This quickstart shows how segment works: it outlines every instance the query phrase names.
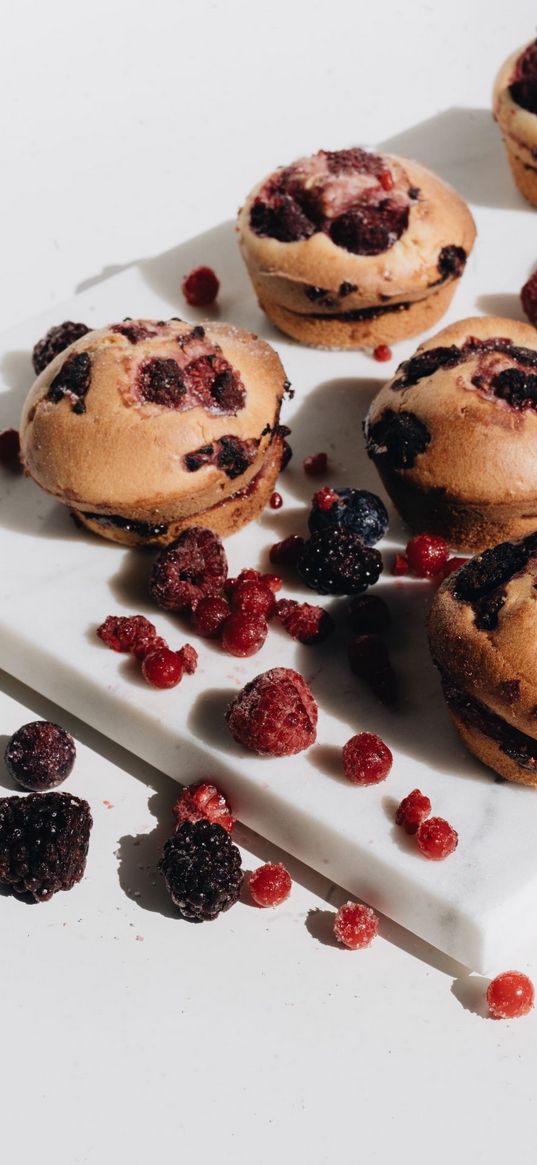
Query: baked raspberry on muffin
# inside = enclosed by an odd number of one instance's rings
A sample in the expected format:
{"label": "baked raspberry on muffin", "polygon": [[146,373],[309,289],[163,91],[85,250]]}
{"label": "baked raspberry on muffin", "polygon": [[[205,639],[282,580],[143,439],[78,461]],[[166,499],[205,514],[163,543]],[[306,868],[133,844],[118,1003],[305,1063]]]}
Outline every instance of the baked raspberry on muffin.
{"label": "baked raspberry on muffin", "polygon": [[393,156],[375,154],[356,148],[321,152],[275,171],[252,190],[238,216],[239,245],[261,307],[279,329],[303,343],[326,348],[364,348],[387,344],[418,333],[434,325],[447,308],[475,239],[475,226],[468,207],[450,187],[418,163]]}
{"label": "baked raspberry on muffin", "polygon": [[509,164],[516,184],[521,193],[532,205],[537,206],[537,39],[512,53],[501,67],[495,81],[493,96],[493,115],[501,130]]}
{"label": "baked raspberry on muffin", "polygon": [[402,517],[413,531],[442,536],[452,547],[465,551],[479,551],[509,537],[516,538],[537,529],[537,335],[531,326],[501,318],[485,317],[467,319],[450,326],[422,344],[412,358],[403,362],[372,403],[365,422],[366,448]]}
{"label": "baked raspberry on muffin", "polygon": [[287,384],[282,364],[272,347],[252,334],[221,322],[195,326],[181,321],[128,320],[84,335],[53,359],[36,380],[25,402],[21,422],[21,456],[27,473],[50,495],[67,505],[81,524],[106,538],[129,545],[172,542],[185,527],[204,525],[225,536],[235,531],[260,513],[272,493],[283,455],[283,434],[278,424],[281,401]]}
{"label": "baked raspberry on muffin", "polygon": [[429,618],[429,637],[432,656],[441,673],[443,691],[453,722],[466,746],[484,763],[509,780],[528,785],[537,785],[537,595],[537,532],[520,540],[505,542],[484,552],[461,567],[444,582],[436,594]]}

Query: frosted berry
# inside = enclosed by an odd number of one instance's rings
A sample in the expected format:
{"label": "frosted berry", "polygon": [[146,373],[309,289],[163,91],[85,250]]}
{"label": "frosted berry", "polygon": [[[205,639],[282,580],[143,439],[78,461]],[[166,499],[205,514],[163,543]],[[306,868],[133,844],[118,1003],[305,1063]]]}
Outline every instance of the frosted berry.
{"label": "frosted berry", "polygon": [[214,785],[208,782],[203,782],[184,787],[173,808],[178,828],[185,821],[194,822],[205,819],[214,824],[218,824],[229,833],[233,828],[235,821],[229,804],[224,794]]}
{"label": "frosted berry", "polygon": [[197,668],[198,660],[198,654],[195,648],[191,645],[187,643],[177,652],[180,661],[184,672],[189,675],[194,674]]}
{"label": "frosted berry", "polygon": [[291,637],[306,645],[319,643],[326,639],[334,630],[334,623],[329,613],[323,608],[289,599],[280,599],[277,604],[277,616],[281,624]]}
{"label": "frosted berry", "polygon": [[35,721],[24,725],[15,732],[8,741],[4,756],[6,767],[9,773],[18,784],[24,788],[37,792],[54,788],[65,780],[73,769],[76,753],[75,744],[71,735],[59,725],[45,721]]}
{"label": "frosted berry", "polygon": [[108,647],[117,652],[128,653],[130,652],[142,657],[157,638],[157,632],[154,624],[142,615],[126,616],[115,616],[109,615],[97,629],[97,635]]}
{"label": "frosted berry", "polygon": [[320,476],[326,473],[328,469],[328,458],[326,452],[320,452],[306,458],[303,462],[303,468],[305,473],[309,476]]}
{"label": "frosted berry", "polygon": [[391,751],[378,735],[371,733],[363,732],[352,737],[343,747],[342,754],[344,774],[351,783],[363,785],[377,784],[386,778],[392,766],[393,758]]}
{"label": "frosted berry", "polygon": [[531,324],[537,327],[537,272],[536,270],[524,285],[521,291],[521,301],[523,309]]}
{"label": "frosted berry", "polygon": [[36,375],[40,374],[57,355],[90,331],[86,324],[66,321],[58,325],[51,327],[44,337],[37,342],[33,349],[32,356],[32,361]]}
{"label": "frosted berry", "polygon": [[430,578],[442,573],[448,560],[449,554],[448,545],[444,539],[438,536],[425,534],[421,534],[411,538],[406,547],[406,556],[410,571],[418,577]]}
{"label": "frosted berry", "polygon": [[339,527],[316,530],[302,547],[297,559],[297,570],[304,583],[310,588],[320,594],[347,594],[360,593],[377,581],[383,568],[382,558],[379,552],[367,546],[356,533]]}
{"label": "frosted berry", "polygon": [[222,596],[208,596],[199,600],[194,606],[192,616],[192,624],[195,630],[202,636],[208,638],[218,638],[221,633],[222,625],[230,613],[231,609],[227,600]]}
{"label": "frosted berry", "polygon": [[397,577],[408,575],[409,571],[409,564],[406,555],[396,552],[392,569],[392,574]]}
{"label": "frosted berry", "polygon": [[388,650],[383,640],[377,634],[363,634],[355,637],[350,641],[348,649],[349,665],[354,674],[367,683],[374,695],[385,704],[390,705],[395,702],[397,695],[397,679],[390,660]]}
{"label": "frosted berry", "polygon": [[316,702],[308,685],[301,675],[292,669],[279,667],[271,669],[257,676],[242,689],[229,706],[226,715],[227,724],[234,738],[245,747],[259,755],[278,756],[288,756],[301,752],[315,742],[318,712]]}
{"label": "frosted berry", "polygon": [[292,886],[292,879],[283,864],[267,863],[255,870],[251,875],[249,881],[249,888],[251,896],[256,904],[261,907],[269,907],[279,905],[289,897]]}
{"label": "frosted berry", "polygon": [[[312,508],[308,518],[308,525],[310,532],[339,528],[358,535],[367,546],[372,546],[384,536],[388,527],[388,516],[385,506],[379,497],[369,491],[351,488],[335,490],[321,490],[314,495]],[[331,505],[319,504],[330,495]]]}
{"label": "frosted berry", "polygon": [[492,980],[487,989],[486,997],[489,1010],[494,1018],[508,1019],[521,1017],[528,1014],[534,1006],[534,987],[532,982],[525,974],[515,971],[507,971],[500,974]]}
{"label": "frosted berry", "polygon": [[349,949],[354,950],[368,948],[378,933],[379,923],[378,917],[372,909],[364,905],[350,901],[338,908],[334,923],[334,932],[336,939]]}
{"label": "frosted berry", "polygon": [[392,359],[392,352],[389,346],[385,344],[381,344],[376,347],[373,352],[373,356],[376,361],[381,362],[386,362]]}
{"label": "frosted berry", "polygon": [[454,852],[458,843],[458,834],[447,821],[439,817],[431,817],[421,822],[416,833],[417,846],[427,859],[435,861],[443,860]]}
{"label": "frosted berry", "polygon": [[324,512],[329,510],[338,502],[339,494],[333,489],[327,486],[316,492],[312,500],[313,507]]}
{"label": "frosted berry", "polygon": [[278,491],[275,491],[271,494],[269,504],[272,509],[276,510],[280,509],[283,505],[283,499],[281,495]]}
{"label": "frosted berry", "polygon": [[424,795],[420,790],[416,788],[403,799],[399,805],[396,814],[395,820],[397,825],[401,826],[409,834],[415,834],[420,824],[430,815],[431,809],[431,802],[428,796]]}
{"label": "frosted berry", "polygon": [[20,442],[18,430],[11,428],[0,431],[0,463],[8,468],[17,470],[21,468],[20,459]]}
{"label": "frosted berry", "polygon": [[233,611],[222,626],[221,637],[222,647],[227,653],[238,657],[248,657],[258,652],[263,645],[267,636],[268,628],[266,620],[261,616],[245,614],[240,611]]}
{"label": "frosted berry", "polygon": [[215,919],[221,912],[230,908],[238,899],[243,878],[240,852],[232,842],[229,833],[218,824],[213,824],[206,819],[195,822],[184,821],[178,828],[173,837],[166,842],[159,868],[163,875],[169,893],[181,916],[186,919],[197,922]]}
{"label": "frosted berry", "polygon": [[220,283],[214,271],[206,266],[199,266],[191,271],[182,281],[182,290],[188,304],[194,307],[204,307],[210,305],[216,300],[220,287]]}
{"label": "frosted berry", "polygon": [[385,602],[379,596],[366,594],[353,597],[348,607],[348,623],[355,634],[373,633],[380,634],[388,630],[391,622],[391,617],[389,609]]}
{"label": "frosted berry", "polygon": [[297,535],[291,535],[284,540],[273,545],[271,548],[269,557],[271,562],[276,565],[295,565],[304,544],[304,539]]}
{"label": "frosted berry", "polygon": [[177,540],[162,550],[154,563],[149,585],[151,596],[158,606],[166,610],[183,611],[192,609],[194,603],[206,595],[220,594],[227,576],[227,557],[221,539],[208,528],[194,526],[185,530]]}
{"label": "frosted berry", "polygon": [[281,577],[277,575],[271,574],[264,574],[262,577],[267,586],[275,593],[279,592],[282,588],[283,583]]}
{"label": "frosted berry", "polygon": [[11,796],[0,799],[0,884],[13,893],[21,895],[28,894],[37,902],[49,900],[56,891],[71,889],[83,876],[87,857],[92,820],[89,804],[85,800],[64,792],[52,791],[33,793],[23,796]]}
{"label": "frosted berry", "polygon": [[167,647],[147,652],[142,662],[142,673],[147,683],[160,689],[175,688],[182,678],[184,670],[183,664],[178,654]]}
{"label": "frosted berry", "polygon": [[260,574],[258,580],[239,578],[231,590],[230,599],[232,609],[251,616],[269,619],[275,614],[276,604],[273,591]]}

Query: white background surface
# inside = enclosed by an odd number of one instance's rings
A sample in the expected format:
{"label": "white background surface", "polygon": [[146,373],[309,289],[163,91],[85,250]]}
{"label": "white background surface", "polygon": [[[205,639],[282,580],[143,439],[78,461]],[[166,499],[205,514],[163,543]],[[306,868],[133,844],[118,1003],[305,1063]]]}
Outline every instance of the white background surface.
{"label": "white background surface", "polygon": [[[140,844],[140,863],[113,856],[121,839],[152,831],[164,818],[176,787],[87,731],[87,739],[120,766],[84,754],[69,787],[90,793],[96,821],[87,881],[41,908],[2,899],[2,1146],[6,1155],[69,1165],[173,1159],[249,1162],[383,1162],[389,1159],[499,1163],[508,1157],[528,1165],[535,1160],[535,1016],[513,1024],[493,1023],[478,1013],[483,984],[390,925],[370,952],[349,954],[326,945],[303,922],[328,887],[302,870],[288,906],[269,915],[241,905],[210,927],[188,927],[162,913],[162,899],[128,897],[138,866],[155,860],[155,838]],[[257,176],[303,152],[385,139],[452,107],[488,108],[492,78],[504,55],[534,33],[534,6],[528,3],[401,4],[285,3],[93,3],[91,7],[57,2],[11,5],[4,18],[0,66],[2,133],[2,322],[5,327],[62,299],[103,272],[158,252],[231,215]],[[34,714],[49,715],[44,702],[24,692],[31,714],[1,702],[0,732],[8,733]],[[528,239],[528,265],[537,258],[537,238]],[[498,261],[509,240],[498,237]]]}

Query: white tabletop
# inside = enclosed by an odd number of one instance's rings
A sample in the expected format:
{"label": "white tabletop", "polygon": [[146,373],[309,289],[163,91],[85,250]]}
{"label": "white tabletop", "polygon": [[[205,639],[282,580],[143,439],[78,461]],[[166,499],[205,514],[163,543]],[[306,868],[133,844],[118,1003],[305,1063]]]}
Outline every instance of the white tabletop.
{"label": "white tabletop", "polygon": [[[536,1017],[504,1024],[483,1018],[484,982],[386,921],[370,951],[349,953],[330,944],[330,916],[343,896],[319,877],[290,861],[295,887],[287,905],[266,913],[242,903],[214,923],[196,927],[177,921],[152,876],[177,786],[9,678],[0,676],[0,736],[37,716],[58,719],[83,743],[69,788],[89,798],[95,819],[87,876],[79,887],[35,908],[2,896],[2,1147],[15,1160],[73,1165],[167,1159],[261,1165],[281,1161],[382,1163],[395,1156],[417,1162],[535,1162]],[[311,150],[384,140],[435,117],[439,135],[480,134],[494,133],[488,114],[491,82],[502,57],[534,33],[534,6],[524,0],[500,7],[484,0],[439,5],[302,0],[255,5],[245,0],[141,3],[97,0],[88,8],[53,0],[46,4],[12,6],[1,43],[0,98],[7,125],[2,136],[2,324],[4,328],[71,295],[75,289],[231,216],[252,183],[275,165]],[[250,869],[275,851],[242,830],[245,866]],[[535,239],[529,239],[528,263],[537,259]]]}

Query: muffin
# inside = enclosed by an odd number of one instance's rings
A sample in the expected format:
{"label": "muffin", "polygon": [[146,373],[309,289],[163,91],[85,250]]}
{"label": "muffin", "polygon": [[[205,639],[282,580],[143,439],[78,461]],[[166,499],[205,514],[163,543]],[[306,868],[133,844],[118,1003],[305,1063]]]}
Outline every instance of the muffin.
{"label": "muffin", "polygon": [[54,358],[37,378],[26,399],[21,420],[21,455],[26,472],[51,496],[68,506],[80,524],[112,541],[130,545],[172,542],[186,526],[203,525],[224,536],[234,532],[260,513],[270,496],[281,465],[284,431],[278,424],[281,401],[288,384],[279,357],[269,345],[252,334],[222,323],[193,326],[182,321],[131,320],[87,333]]}
{"label": "muffin", "polygon": [[324,150],[278,170],[253,188],[238,216],[239,245],[261,307],[277,328],[303,343],[324,348],[364,348],[397,341],[432,327],[447,309],[474,242],[475,226],[468,207],[449,186],[416,162],[353,148],[332,152]]}
{"label": "muffin", "polygon": [[537,40],[514,52],[502,66],[496,78],[493,94],[493,113],[502,133],[509,163],[516,184],[523,195],[532,205],[537,206]]}
{"label": "muffin", "polygon": [[486,551],[463,566],[442,584],[434,599],[429,619],[429,633],[431,652],[441,674],[444,695],[454,724],[466,746],[484,763],[509,780],[528,785],[537,785],[537,592],[537,537],[535,533],[518,541],[506,542]]}
{"label": "muffin", "polygon": [[393,379],[382,388],[370,407],[364,426],[367,450],[399,512],[412,531],[442,535],[454,549],[476,552],[509,537],[517,538],[537,529],[537,331],[528,325],[497,317],[471,318],[451,325],[420,346],[414,356],[400,365]]}

